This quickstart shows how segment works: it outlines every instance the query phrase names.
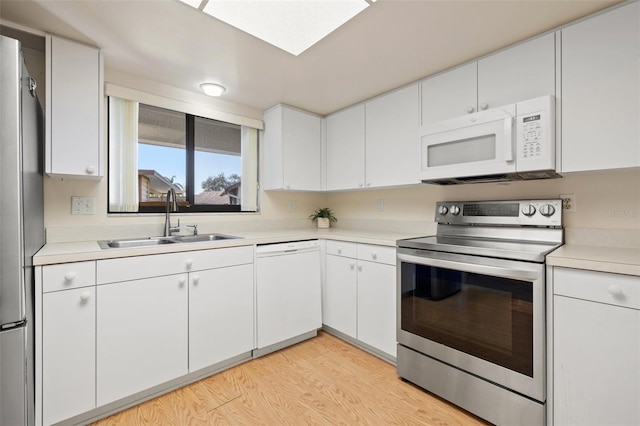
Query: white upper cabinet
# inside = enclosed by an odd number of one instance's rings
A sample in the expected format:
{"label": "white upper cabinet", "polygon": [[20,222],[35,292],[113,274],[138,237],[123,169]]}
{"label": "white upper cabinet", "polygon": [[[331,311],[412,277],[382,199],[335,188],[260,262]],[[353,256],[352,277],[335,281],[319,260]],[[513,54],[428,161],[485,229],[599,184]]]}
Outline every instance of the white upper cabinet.
{"label": "white upper cabinet", "polygon": [[326,154],[327,158],[326,171],[326,190],[339,190],[365,187],[365,107],[363,103],[355,106],[331,115],[326,118]]}
{"label": "white upper cabinet", "polygon": [[419,169],[418,143],[419,117],[419,89],[416,83],[331,115],[326,119],[327,139],[326,190],[354,189],[393,186],[419,183],[418,175]]}
{"label": "white upper cabinet", "polygon": [[556,93],[555,86],[556,61],[555,48],[555,34],[551,33],[531,40],[482,59],[478,61],[478,109],[483,110]]}
{"label": "white upper cabinet", "polygon": [[421,81],[422,124],[433,123],[477,111],[477,62],[474,62]]}
{"label": "white upper cabinet", "polygon": [[46,60],[47,76],[46,140],[46,164],[45,169],[47,174],[70,177],[99,178],[103,176],[101,152],[102,140],[102,62],[101,53],[99,49],[52,36],[47,36]]}
{"label": "white upper cabinet", "polygon": [[555,93],[555,34],[547,35],[533,39],[471,63],[453,69],[422,81],[422,124],[432,123],[500,106]]}
{"label": "white upper cabinet", "polygon": [[639,20],[639,4],[635,2],[563,29],[561,33],[562,47],[562,172],[611,169],[640,166],[640,143]]}
{"label": "white upper cabinet", "polygon": [[418,142],[419,120],[419,89],[417,83],[376,98],[366,103],[366,150],[365,163],[366,187],[380,187],[413,184],[419,183],[419,146]]}
{"label": "white upper cabinet", "polygon": [[283,105],[279,105],[265,112],[264,117],[265,126],[263,151],[264,155],[264,188],[268,190],[275,189],[321,191],[321,154],[322,120],[319,116]]}

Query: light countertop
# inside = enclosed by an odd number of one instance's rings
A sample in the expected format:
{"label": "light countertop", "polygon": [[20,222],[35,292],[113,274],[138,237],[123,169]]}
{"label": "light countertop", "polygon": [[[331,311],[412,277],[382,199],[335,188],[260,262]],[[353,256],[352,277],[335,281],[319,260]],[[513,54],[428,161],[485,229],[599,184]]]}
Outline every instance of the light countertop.
{"label": "light countertop", "polygon": [[569,244],[565,244],[547,256],[547,265],[612,273],[640,276],[640,248],[628,248],[604,247]]}
{"label": "light countertop", "polygon": [[[324,229],[306,228],[238,232],[232,234],[242,238],[209,242],[187,243],[129,248],[121,248],[101,249],[96,241],[74,242],[46,244],[34,257],[34,265],[41,265],[146,255],[262,244],[266,244],[309,239],[322,239],[388,246],[395,246],[398,239],[420,237],[425,235],[403,232],[337,228]],[[547,265],[640,276],[640,248],[603,247],[587,245],[565,244],[547,256]]]}
{"label": "light countertop", "polygon": [[209,249],[284,242],[291,241],[313,239],[326,239],[387,246],[396,246],[396,240],[424,236],[409,233],[336,228],[324,229],[304,228],[306,229],[282,229],[263,231],[235,232],[232,234],[242,238],[215,241],[211,242],[181,243],[165,245],[128,248],[117,248],[101,249],[97,241],[72,242],[47,244],[34,256],[34,265],[41,265],[126,257]]}

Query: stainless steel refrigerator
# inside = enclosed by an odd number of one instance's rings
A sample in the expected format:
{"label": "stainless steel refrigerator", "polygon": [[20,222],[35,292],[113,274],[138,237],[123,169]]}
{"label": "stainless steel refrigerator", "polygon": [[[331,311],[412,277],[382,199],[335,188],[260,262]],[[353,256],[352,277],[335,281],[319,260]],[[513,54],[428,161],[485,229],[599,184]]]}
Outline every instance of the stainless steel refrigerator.
{"label": "stainless steel refrigerator", "polygon": [[42,110],[35,94],[35,82],[29,75],[23,59],[19,41],[0,35],[0,426],[32,425],[34,420],[34,364],[33,295],[34,283],[32,257],[44,245],[43,202],[43,142]]}

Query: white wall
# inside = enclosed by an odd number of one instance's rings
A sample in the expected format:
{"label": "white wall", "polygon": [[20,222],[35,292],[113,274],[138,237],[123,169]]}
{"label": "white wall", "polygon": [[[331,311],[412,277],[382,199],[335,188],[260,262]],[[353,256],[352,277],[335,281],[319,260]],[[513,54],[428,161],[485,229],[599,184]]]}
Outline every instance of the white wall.
{"label": "white wall", "polygon": [[[47,242],[75,241],[155,235],[162,234],[164,222],[164,214],[146,215],[107,215],[108,185],[107,175],[100,180],[62,179],[45,176],[45,227],[47,231]],[[200,232],[222,232],[240,228],[264,226],[269,227],[290,225],[295,227],[314,226],[307,218],[317,207],[321,207],[326,198],[326,194],[270,192],[260,191],[260,213],[233,214],[172,214],[172,217],[180,218],[182,224],[198,224]],[[262,111],[174,88],[114,71],[105,70],[105,81],[118,85],[132,88],[157,95],[201,105],[249,118],[262,120]],[[95,215],[71,215],[71,196],[86,196],[95,198]],[[103,154],[104,170],[107,170],[107,120],[105,99],[105,125]],[[260,164],[260,170],[264,170],[264,165]]]}
{"label": "white wall", "polygon": [[[640,170],[622,170],[624,171],[601,172],[567,176],[560,179],[514,182],[507,184],[474,184],[451,186],[424,185],[403,189],[397,189],[334,193],[328,196],[327,205],[333,209],[337,217],[344,223],[354,224],[360,221],[405,221],[410,222],[433,221],[435,201],[472,200],[494,200],[535,198],[556,198],[561,194],[574,194],[576,198],[576,213],[564,213],[564,227],[569,228],[580,228],[640,231]],[[378,211],[378,200],[383,200],[384,210]]]}
{"label": "white wall", "polygon": [[[318,207],[330,206],[339,219],[337,226],[360,227],[384,227],[397,230],[418,229],[420,233],[433,230],[434,205],[436,201],[457,200],[495,200],[523,198],[556,198],[561,194],[572,193],[576,196],[577,212],[564,214],[565,229],[599,229],[640,231],[640,170],[617,171],[572,175],[559,179],[498,184],[476,184],[453,186],[419,185],[407,188],[342,192],[338,193],[268,192],[260,191],[261,212],[256,214],[220,214],[174,215],[181,218],[183,224],[196,223],[203,232],[209,232],[263,227],[286,226],[301,227],[314,225],[306,218]],[[61,179],[45,177],[45,224],[48,242],[72,241],[161,234],[165,215],[133,215],[107,216],[107,177],[98,181]],[[263,112],[150,82],[112,71],[105,73],[105,78],[112,83],[176,99],[205,104],[210,107],[251,118],[262,119]],[[71,215],[71,196],[95,196],[95,215]],[[104,143],[104,158],[106,171],[107,144]],[[378,209],[382,199],[383,210]]]}

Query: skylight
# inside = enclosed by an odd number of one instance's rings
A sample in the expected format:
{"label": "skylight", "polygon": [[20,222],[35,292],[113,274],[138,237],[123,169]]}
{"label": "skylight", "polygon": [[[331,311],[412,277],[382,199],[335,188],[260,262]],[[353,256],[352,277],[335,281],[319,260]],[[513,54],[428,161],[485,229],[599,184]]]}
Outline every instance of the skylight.
{"label": "skylight", "polygon": [[185,3],[197,8],[214,17],[296,56],[300,54],[348,21],[370,5],[368,1],[361,0],[185,0],[179,0]]}

